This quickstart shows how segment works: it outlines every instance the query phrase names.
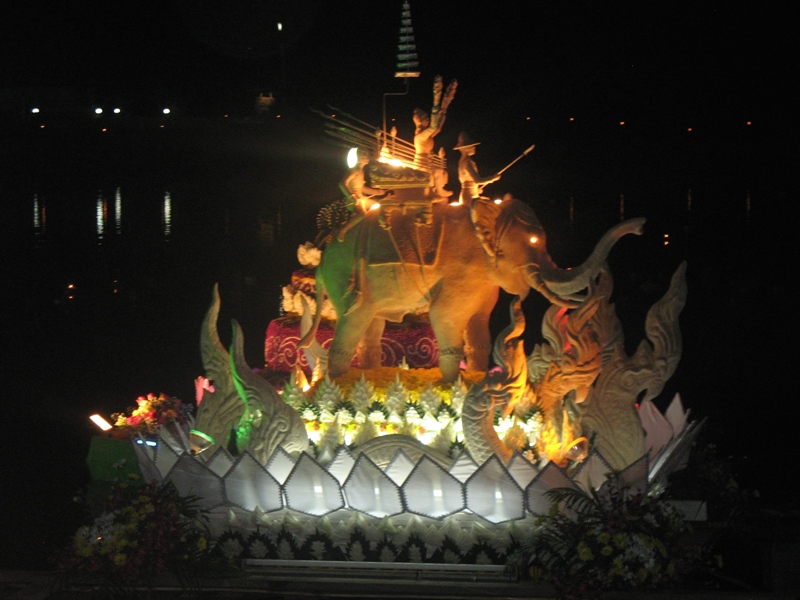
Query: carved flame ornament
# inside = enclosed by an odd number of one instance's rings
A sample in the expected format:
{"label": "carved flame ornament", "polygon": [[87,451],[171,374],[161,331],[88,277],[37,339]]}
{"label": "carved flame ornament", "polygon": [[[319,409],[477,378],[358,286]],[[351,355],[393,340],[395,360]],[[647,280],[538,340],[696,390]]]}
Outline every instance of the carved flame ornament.
{"label": "carved flame ornament", "polygon": [[[522,337],[526,324],[519,295],[510,303],[510,324],[495,341],[494,360],[501,367],[488,372],[483,380],[468,388],[459,414],[454,414],[467,452],[478,465],[495,456],[506,466],[518,451],[538,467],[550,462],[562,468],[575,467],[593,451],[599,453],[614,470],[621,470],[647,454],[643,429],[635,403],[644,390],[644,401],[657,397],[679,362],[682,344],[677,319],[686,299],[685,264],[676,271],[668,292],[648,313],[646,327],[647,337],[632,357],[625,356],[622,328],[609,301],[614,283],[607,268],[591,283],[587,300],[576,309],[552,306],[543,318],[542,333],[546,342],[537,344],[530,356],[525,355]],[[295,457],[311,450],[301,414],[287,402],[288,386],[283,395],[248,367],[242,353],[243,340],[240,327],[234,321],[232,349],[228,353],[221,344],[216,327],[220,301],[216,286],[211,306],[204,322],[201,349],[207,377],[214,382],[214,392],[205,390],[195,427],[218,441],[205,455],[221,447],[235,455],[248,452],[265,466],[278,448]],[[372,426],[368,418],[362,420],[354,449],[369,456],[369,448],[380,448],[381,460],[373,449],[372,458],[386,465],[398,451],[419,456],[427,455],[440,465],[447,461],[447,453],[404,435],[401,424],[380,442],[361,447],[367,439],[382,437],[378,430],[365,437],[365,429]],[[512,418],[521,424],[532,419],[541,422],[536,434],[506,435],[502,440],[494,423],[500,418]],[[335,453],[336,445],[345,445],[344,426],[330,408],[328,426],[329,460]],[[303,401],[307,410],[314,410],[313,389]],[[342,427],[340,434],[330,438],[335,427]],[[301,393],[295,385],[290,393]]]}

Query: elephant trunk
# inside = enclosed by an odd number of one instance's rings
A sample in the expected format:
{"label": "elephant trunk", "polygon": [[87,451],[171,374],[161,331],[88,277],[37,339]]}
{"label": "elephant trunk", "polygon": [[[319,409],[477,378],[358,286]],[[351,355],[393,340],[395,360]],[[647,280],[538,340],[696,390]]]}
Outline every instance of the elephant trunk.
{"label": "elephant trunk", "polygon": [[[627,234],[641,235],[645,221],[644,217],[627,220],[616,225],[607,231],[598,243],[589,258],[581,265],[573,269],[560,269],[550,260],[540,265],[536,272],[529,272],[532,286],[542,292],[541,286],[547,288],[551,294],[564,299],[588,287],[590,280],[598,275],[610,252],[615,243],[623,236]],[[563,301],[559,305],[566,305]]]}

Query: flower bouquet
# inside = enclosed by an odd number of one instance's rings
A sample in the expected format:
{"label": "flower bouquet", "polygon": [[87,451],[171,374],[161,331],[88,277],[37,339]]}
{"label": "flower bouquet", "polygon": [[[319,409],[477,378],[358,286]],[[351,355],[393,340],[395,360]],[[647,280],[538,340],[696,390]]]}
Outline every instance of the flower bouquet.
{"label": "flower bouquet", "polygon": [[159,426],[178,426],[188,430],[188,424],[192,414],[193,406],[183,402],[178,398],[162,394],[157,395],[151,394],[137,398],[135,407],[129,408],[129,413],[116,413],[111,415],[115,431],[130,434],[139,434],[145,437],[154,435]]}
{"label": "flower bouquet", "polygon": [[547,492],[553,501],[550,514],[539,519],[537,530],[508,558],[507,569],[518,576],[548,581],[554,585],[559,598],[563,600],[596,598],[606,590],[617,590],[670,587],[678,582],[699,559],[698,553],[686,544],[689,528],[681,513],[665,501],[632,490],[618,477],[611,477],[600,490],[588,492],[574,488],[560,488]]}
{"label": "flower bouquet", "polygon": [[180,496],[173,484],[144,484],[132,480],[114,484],[109,495],[100,505],[92,522],[78,529],[60,565],[63,585],[73,584],[78,576],[97,578],[107,591],[127,593],[134,588],[152,588],[154,578],[164,575],[175,577],[182,587],[196,589],[201,575],[207,575],[208,567],[213,560],[210,549],[206,514],[198,508],[197,498]]}

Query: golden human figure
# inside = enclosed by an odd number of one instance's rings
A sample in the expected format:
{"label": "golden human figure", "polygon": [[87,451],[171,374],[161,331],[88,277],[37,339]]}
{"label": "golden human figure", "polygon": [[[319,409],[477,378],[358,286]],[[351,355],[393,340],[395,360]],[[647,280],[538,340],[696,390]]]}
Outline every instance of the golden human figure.
{"label": "golden human figure", "polygon": [[345,226],[339,232],[337,236],[341,241],[349,229],[362,220],[369,210],[379,205],[378,199],[391,194],[391,190],[384,190],[371,187],[366,184],[366,176],[364,170],[370,160],[368,153],[360,149],[357,152],[357,161],[340,185],[347,199],[348,207],[353,211],[353,215]]}
{"label": "golden human figure", "polygon": [[415,126],[414,143],[415,154],[414,163],[416,168],[433,174],[437,195],[444,197],[452,195],[452,191],[444,190],[442,182],[447,180],[441,175],[434,172],[442,169],[443,160],[434,160],[435,136],[441,131],[445,121],[447,109],[454,97],[457,87],[457,81],[453,80],[448,86],[443,96],[443,87],[441,75],[434,78],[433,95],[433,104],[430,115],[420,108],[414,108],[413,117]]}
{"label": "golden human figure", "polygon": [[461,154],[458,165],[458,174],[461,187],[459,202],[461,204],[467,203],[474,199],[480,198],[484,186],[497,181],[500,179],[500,174],[496,174],[489,177],[480,177],[475,161],[471,158],[476,154],[476,146],[480,143],[472,141],[465,132],[460,132],[457,143],[454,149],[459,150]]}

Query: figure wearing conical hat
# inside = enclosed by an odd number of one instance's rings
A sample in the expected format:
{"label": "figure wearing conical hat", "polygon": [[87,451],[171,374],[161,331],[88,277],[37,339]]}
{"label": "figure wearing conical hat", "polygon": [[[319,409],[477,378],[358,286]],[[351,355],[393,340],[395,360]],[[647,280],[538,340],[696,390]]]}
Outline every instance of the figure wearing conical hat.
{"label": "figure wearing conical hat", "polygon": [[458,165],[458,173],[461,189],[459,200],[460,204],[468,203],[475,199],[480,198],[484,187],[499,180],[501,175],[497,174],[487,177],[480,177],[475,161],[472,158],[476,151],[476,147],[479,143],[472,140],[464,131],[459,134],[457,145],[453,148],[460,151],[461,155]]}

